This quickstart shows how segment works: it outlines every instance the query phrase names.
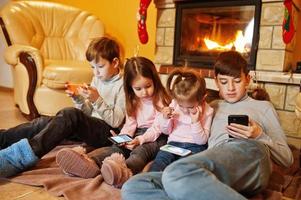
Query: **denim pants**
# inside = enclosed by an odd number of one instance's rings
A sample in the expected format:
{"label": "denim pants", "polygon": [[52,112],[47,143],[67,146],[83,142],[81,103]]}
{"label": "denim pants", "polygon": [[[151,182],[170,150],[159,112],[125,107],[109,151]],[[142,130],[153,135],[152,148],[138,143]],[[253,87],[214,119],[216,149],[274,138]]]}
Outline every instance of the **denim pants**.
{"label": "denim pants", "polygon": [[85,114],[81,110],[74,108],[65,108],[58,112],[56,116],[50,117],[41,117],[34,120],[9,129],[0,131],[0,148],[3,149],[24,138],[28,139],[30,145],[36,156],[40,158],[51,150],[65,139],[75,138],[88,144],[89,145],[97,148],[111,145],[111,143],[108,139],[111,135],[110,130],[118,131],[118,129],[114,129],[102,120]]}
{"label": "denim pants", "polygon": [[226,199],[233,200],[245,200],[246,196],[253,195],[259,192],[267,186],[271,170],[271,163],[267,147],[263,144],[254,140],[234,139],[209,149],[188,157],[179,160],[171,164],[162,172],[151,172],[139,174],[133,177],[122,186],[122,200],[135,200],[139,199],[150,200],[156,199],[165,200],[173,199],[174,200],[222,200]]}
{"label": "denim pants", "polygon": [[[173,154],[172,153],[160,150],[157,155],[154,161],[151,166],[149,171],[162,171],[170,164],[176,160],[177,160],[184,157]],[[207,144],[203,145],[200,145],[191,143],[175,142],[172,141],[167,144],[186,149],[191,150],[192,154],[194,154],[200,152],[208,148]]]}
{"label": "denim pants", "polygon": [[[113,145],[109,147],[106,147],[100,148],[88,154],[98,165],[101,169],[102,162],[105,158],[116,152],[123,154],[126,159],[126,163],[128,167],[133,173],[134,174],[141,172],[148,162],[152,161],[154,159],[158,152],[161,146],[165,145],[167,141],[167,136],[163,134],[161,134],[159,138],[154,142],[146,143],[138,146],[131,151],[121,146]],[[135,135],[136,136],[144,134],[144,132],[148,129],[137,129]]]}

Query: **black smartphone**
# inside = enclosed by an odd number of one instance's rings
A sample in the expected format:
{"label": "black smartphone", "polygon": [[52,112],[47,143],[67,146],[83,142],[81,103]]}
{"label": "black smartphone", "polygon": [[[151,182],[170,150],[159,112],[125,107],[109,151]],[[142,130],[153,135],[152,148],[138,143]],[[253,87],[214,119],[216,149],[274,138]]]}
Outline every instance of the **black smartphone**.
{"label": "black smartphone", "polygon": [[116,135],[118,136],[113,136],[108,139],[115,144],[120,144],[132,141],[132,138],[128,135]]}
{"label": "black smartphone", "polygon": [[228,125],[230,125],[230,123],[234,123],[243,125],[248,126],[249,122],[249,118],[248,115],[229,115],[228,118]]}

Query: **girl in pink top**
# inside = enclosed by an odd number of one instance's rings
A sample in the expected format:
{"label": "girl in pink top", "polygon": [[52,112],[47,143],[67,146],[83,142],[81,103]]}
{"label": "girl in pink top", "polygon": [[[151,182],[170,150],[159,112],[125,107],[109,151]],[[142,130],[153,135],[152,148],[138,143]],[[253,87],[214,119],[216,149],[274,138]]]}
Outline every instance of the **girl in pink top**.
{"label": "girl in pink top", "polygon": [[[160,114],[161,109],[170,103],[170,97],[161,82],[153,62],[146,58],[142,57],[132,57],[126,61],[124,72],[124,87],[126,106],[126,120],[124,125],[119,134],[126,134],[134,138],[147,132],[160,136],[160,127],[153,124],[156,116]],[[113,145],[109,147],[103,147],[92,152],[88,155],[69,150],[69,155],[64,150],[64,155],[69,162],[60,166],[65,172],[82,177],[87,178],[85,175],[87,171],[95,171],[95,176],[101,173],[103,178],[106,183],[119,187],[131,176],[143,170],[147,163],[154,159],[161,146],[166,144],[167,138],[164,134],[155,141],[138,146],[134,143],[128,143],[120,145]],[[76,166],[71,166],[70,163],[77,163]],[[112,135],[116,136],[115,132],[111,131]],[[76,159],[71,162],[69,158]]]}
{"label": "girl in pink top", "polygon": [[[177,70],[171,73],[167,81],[167,89],[173,99],[170,105],[162,109],[161,113],[155,121],[159,124],[160,130],[165,134],[169,135],[168,140],[168,144],[190,150],[193,153],[201,152],[207,148],[207,142],[209,137],[210,129],[214,111],[205,101],[206,91],[206,86],[205,81],[203,78],[191,71]],[[151,166],[150,171],[163,171],[167,165],[180,158],[181,157],[172,153],[160,150]],[[158,136],[155,132],[148,132],[145,134],[137,137],[141,145],[151,141],[155,141]],[[159,130],[158,133],[162,133]]]}

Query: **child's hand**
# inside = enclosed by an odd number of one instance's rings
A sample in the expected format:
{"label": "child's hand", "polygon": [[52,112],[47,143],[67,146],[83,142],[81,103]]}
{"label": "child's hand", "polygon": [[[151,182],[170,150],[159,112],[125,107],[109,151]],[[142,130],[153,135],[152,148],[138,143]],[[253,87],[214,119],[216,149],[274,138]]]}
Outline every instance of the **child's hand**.
{"label": "child's hand", "polygon": [[117,134],[112,130],[110,130],[110,132],[112,135],[113,136],[117,136],[119,134]]}
{"label": "child's hand", "polygon": [[65,93],[68,94],[66,95],[72,98],[76,97],[78,95],[75,95],[75,92],[67,89],[66,91],[65,89]]}
{"label": "child's hand", "polygon": [[255,138],[259,136],[262,132],[262,129],[258,123],[251,119],[249,119],[249,126],[245,126],[240,124],[231,123],[233,124],[227,126],[227,130],[230,135],[236,138],[246,138],[244,139],[251,138]]}
{"label": "child's hand", "polygon": [[77,85],[71,85],[68,83],[66,83],[65,86],[66,89],[65,92],[67,95],[68,96],[74,99],[78,98],[80,96],[78,92],[78,90],[76,86]]}
{"label": "child's hand", "polygon": [[139,138],[135,138],[131,141],[126,143],[125,146],[127,149],[132,150],[137,146],[141,145],[140,144],[139,140],[137,139]]}
{"label": "child's hand", "polygon": [[[117,146],[123,146],[128,149],[131,150],[135,148],[136,146],[140,145],[140,143],[138,139],[136,138],[135,138],[131,141],[126,143],[122,143]],[[110,130],[110,133],[113,135],[111,136],[116,136],[119,134],[117,134],[112,130]]]}
{"label": "child's hand", "polygon": [[164,107],[161,111],[161,113],[164,115],[162,116],[166,119],[169,119],[173,117],[174,115],[174,109],[170,107]]}
{"label": "child's hand", "polygon": [[86,87],[81,87],[77,90],[79,90],[79,94],[81,94],[84,98],[88,99],[91,103],[94,103],[100,96],[96,88],[89,86],[84,86]]}
{"label": "child's hand", "polygon": [[189,110],[189,114],[191,117],[192,123],[195,123],[199,121],[201,116],[201,112],[199,108],[198,107],[194,107],[190,109]]}

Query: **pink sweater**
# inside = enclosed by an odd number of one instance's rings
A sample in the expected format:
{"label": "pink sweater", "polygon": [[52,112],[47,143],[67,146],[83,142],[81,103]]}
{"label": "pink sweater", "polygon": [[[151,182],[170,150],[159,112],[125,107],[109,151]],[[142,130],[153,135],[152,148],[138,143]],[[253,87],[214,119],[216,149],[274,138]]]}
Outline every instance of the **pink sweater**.
{"label": "pink sweater", "polygon": [[[126,115],[126,120],[124,125],[120,132],[120,134],[127,134],[134,138],[137,127],[138,128],[150,128],[153,124],[156,117],[159,113],[155,108],[153,105],[152,99],[150,97],[149,99],[145,99],[141,100],[141,105],[137,108],[135,117],[128,117],[130,116]],[[156,135],[159,133],[153,133]],[[158,131],[160,130],[155,130]]]}
{"label": "pink sweater", "polygon": [[159,136],[161,132],[169,135],[168,142],[172,141],[179,142],[192,143],[199,144],[203,144],[207,143],[209,137],[210,129],[214,111],[206,102],[198,108],[202,111],[202,116],[200,117],[200,121],[196,122],[197,123],[192,123],[191,117],[187,114],[183,113],[175,100],[173,100],[169,106],[170,107],[174,108],[174,112],[177,114],[173,118],[169,119],[165,119],[161,113],[157,116],[152,127],[147,130],[144,134],[138,137],[141,144],[148,142],[152,142],[156,140]]}

